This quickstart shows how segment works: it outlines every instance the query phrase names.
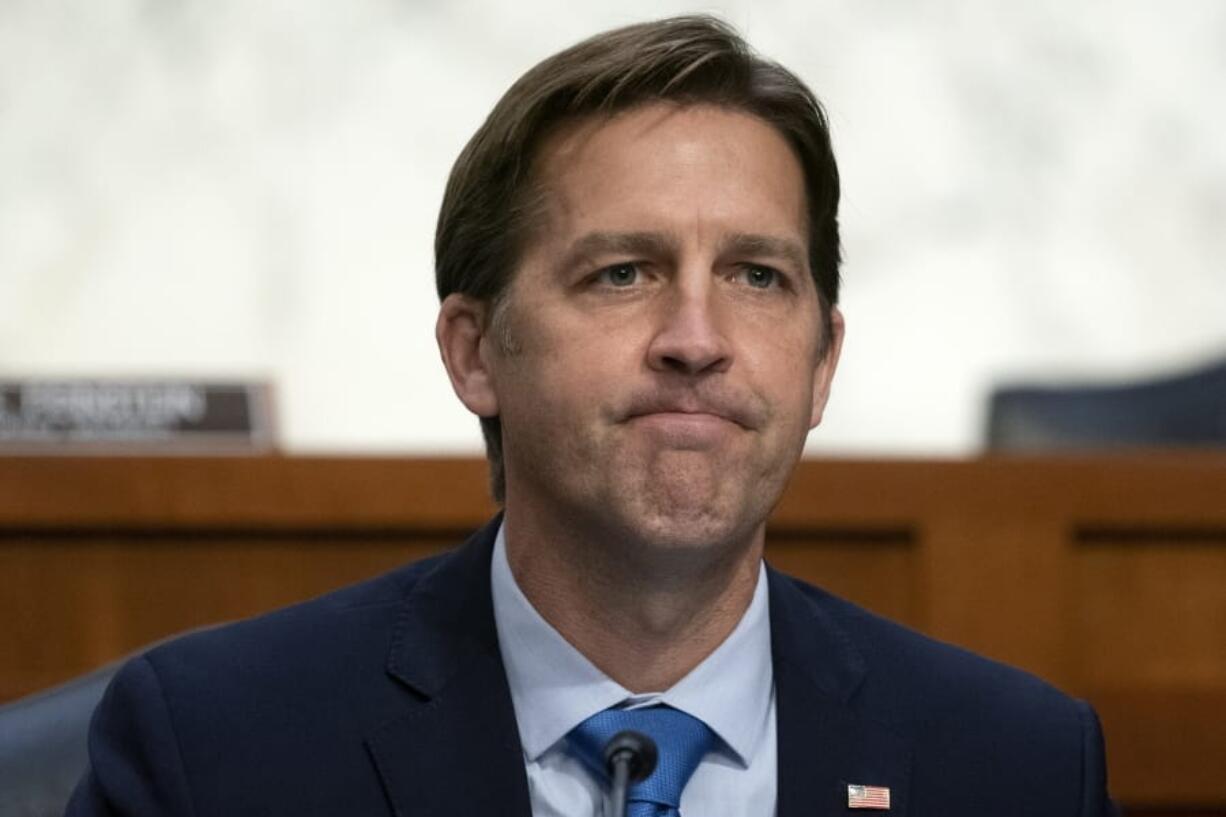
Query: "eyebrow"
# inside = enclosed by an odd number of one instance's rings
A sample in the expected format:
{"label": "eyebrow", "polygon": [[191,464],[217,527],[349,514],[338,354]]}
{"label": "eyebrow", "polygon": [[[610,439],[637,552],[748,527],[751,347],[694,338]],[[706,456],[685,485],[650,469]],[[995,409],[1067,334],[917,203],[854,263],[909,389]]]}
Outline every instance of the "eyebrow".
{"label": "eyebrow", "polygon": [[645,231],[635,232],[617,232],[599,231],[586,234],[575,241],[567,251],[567,267],[581,260],[603,255],[627,255],[656,257],[675,253],[678,243],[674,237],[665,233]]}
{"label": "eyebrow", "polygon": [[[567,267],[580,260],[606,254],[618,254],[655,257],[676,253],[680,242],[670,233],[646,231],[618,232],[609,231],[597,231],[585,235],[573,242],[567,253]],[[807,255],[798,242],[790,239],[760,234],[736,233],[725,237],[720,243],[719,254],[777,258],[789,262],[802,272],[808,269]]]}
{"label": "eyebrow", "polygon": [[808,270],[807,254],[797,242],[789,239],[765,235],[737,233],[729,236],[721,243],[721,254],[730,254],[755,257],[765,257],[781,259],[795,266],[798,271],[803,272]]}

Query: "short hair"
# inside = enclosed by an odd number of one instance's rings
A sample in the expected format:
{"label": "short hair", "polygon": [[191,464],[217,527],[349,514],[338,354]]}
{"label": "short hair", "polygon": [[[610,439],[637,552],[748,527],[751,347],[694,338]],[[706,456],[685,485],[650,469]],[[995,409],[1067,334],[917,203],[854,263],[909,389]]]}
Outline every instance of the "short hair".
{"label": "short hair", "polygon": [[[838,298],[841,256],[838,228],[839,179],[824,111],[812,91],[788,69],[757,55],[730,25],[707,15],[690,15],[637,24],[604,32],[557,53],[536,65],[510,87],[460,154],[450,175],[440,212],[435,239],[436,283],[440,300],[457,291],[487,303],[487,323],[498,308],[540,217],[540,186],[533,170],[542,141],[561,125],[597,115],[609,116],[647,103],[708,104],[746,112],[772,125],[795,151],[804,172],[807,201],[809,259],[823,318],[822,349],[830,347],[831,311]],[[500,504],[506,498],[500,418],[483,416],[481,423],[489,461],[492,495]]]}

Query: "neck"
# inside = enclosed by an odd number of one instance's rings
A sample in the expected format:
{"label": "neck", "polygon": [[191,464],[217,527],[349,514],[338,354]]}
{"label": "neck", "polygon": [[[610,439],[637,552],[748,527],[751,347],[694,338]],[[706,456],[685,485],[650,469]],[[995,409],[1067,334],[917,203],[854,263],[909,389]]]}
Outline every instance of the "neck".
{"label": "neck", "polygon": [[614,680],[634,693],[662,691],[678,682],[721,644],[737,625],[752,600],[760,570],[763,536],[762,526],[740,541],[714,542],[707,548],[674,548],[643,542],[515,513],[509,506],[503,523],[508,560],[517,584],[536,610],[574,647]]}

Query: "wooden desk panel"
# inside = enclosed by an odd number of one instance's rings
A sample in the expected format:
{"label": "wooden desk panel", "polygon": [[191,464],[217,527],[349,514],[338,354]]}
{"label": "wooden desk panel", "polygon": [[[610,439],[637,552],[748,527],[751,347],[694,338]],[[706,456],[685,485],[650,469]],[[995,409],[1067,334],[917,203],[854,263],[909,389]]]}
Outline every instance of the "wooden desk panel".
{"label": "wooden desk panel", "polygon": [[[930,634],[1029,669],[1095,704],[1104,720],[1115,796],[1156,816],[1181,807],[1226,815],[1226,455],[1001,459],[958,462],[815,460],[802,463],[772,519],[767,552],[772,563]],[[306,598],[447,547],[489,517],[484,464],[478,460],[265,458],[0,458],[0,617],[10,625],[0,635],[0,701],[74,676],[164,635],[214,621],[241,617]]]}

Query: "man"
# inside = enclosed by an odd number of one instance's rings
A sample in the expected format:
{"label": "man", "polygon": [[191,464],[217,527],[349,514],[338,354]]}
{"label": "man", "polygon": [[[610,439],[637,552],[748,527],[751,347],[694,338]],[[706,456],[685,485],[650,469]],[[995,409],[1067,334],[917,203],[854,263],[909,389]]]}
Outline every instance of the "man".
{"label": "man", "polygon": [[436,245],[441,308],[436,331],[444,362],[461,402],[482,418],[501,515],[456,552],[288,610],[161,647],[124,669],[98,710],[91,736],[91,769],[68,810],[73,814],[595,815],[605,813],[607,785],[600,752],[609,736],[627,726],[650,734],[659,745],[659,770],[630,790],[630,813],[638,815],[834,815],[862,808],[914,815],[1108,815],[1100,732],[1092,710],[1028,676],[924,638],[764,567],[764,524],[826,402],[843,335],[838,291],[837,175],[824,118],[813,95],[789,72],[756,56],[721,22],[692,16],[603,33],[536,66],[507,93],[457,161],[443,205]]}

